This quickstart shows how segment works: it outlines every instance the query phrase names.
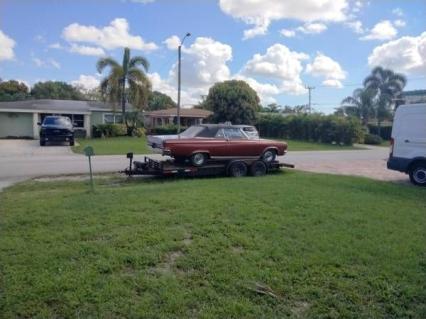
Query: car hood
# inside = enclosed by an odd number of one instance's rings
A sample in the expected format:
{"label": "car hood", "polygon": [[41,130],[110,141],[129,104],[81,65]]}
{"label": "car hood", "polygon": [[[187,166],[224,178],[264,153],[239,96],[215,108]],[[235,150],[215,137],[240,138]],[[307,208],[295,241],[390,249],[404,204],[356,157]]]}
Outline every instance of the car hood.
{"label": "car hood", "polygon": [[73,129],[70,127],[65,126],[51,125],[42,125],[41,128],[46,129],[66,129],[71,131]]}

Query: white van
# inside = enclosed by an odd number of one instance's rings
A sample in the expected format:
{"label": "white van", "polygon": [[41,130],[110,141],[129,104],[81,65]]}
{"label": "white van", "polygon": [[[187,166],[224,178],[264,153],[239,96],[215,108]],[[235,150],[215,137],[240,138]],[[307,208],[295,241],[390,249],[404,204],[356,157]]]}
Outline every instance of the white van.
{"label": "white van", "polygon": [[387,164],[388,169],[400,171],[409,174],[411,182],[417,185],[426,186],[426,104],[412,104],[410,105],[401,105],[396,111],[393,124],[390,155]]}

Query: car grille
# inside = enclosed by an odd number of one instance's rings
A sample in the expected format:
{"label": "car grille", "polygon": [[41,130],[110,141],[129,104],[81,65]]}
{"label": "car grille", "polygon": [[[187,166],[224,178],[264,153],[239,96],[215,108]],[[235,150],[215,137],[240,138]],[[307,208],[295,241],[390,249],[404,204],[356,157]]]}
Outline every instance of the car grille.
{"label": "car grille", "polygon": [[70,133],[69,130],[65,129],[58,129],[48,128],[44,130],[47,135],[66,135]]}

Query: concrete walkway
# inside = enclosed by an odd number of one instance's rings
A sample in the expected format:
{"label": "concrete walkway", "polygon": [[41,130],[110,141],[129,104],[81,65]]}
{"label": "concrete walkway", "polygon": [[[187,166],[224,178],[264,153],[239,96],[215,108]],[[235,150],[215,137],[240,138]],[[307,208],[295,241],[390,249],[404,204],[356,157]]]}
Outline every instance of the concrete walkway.
{"label": "concrete walkway", "polygon": [[[73,153],[68,146],[53,146],[39,147],[38,141],[26,140],[0,140],[0,190],[14,183],[35,177],[74,174],[88,174],[88,161],[85,156]],[[407,176],[403,174],[386,169],[386,161],[389,150],[383,147],[371,147],[366,150],[334,151],[323,151],[291,152],[278,160],[295,164],[297,169],[309,171],[335,174],[364,176],[375,179],[388,181],[407,182]],[[124,154],[111,156],[94,156],[92,161],[94,173],[117,172],[125,169],[129,164]],[[143,159],[143,155],[134,157]]]}

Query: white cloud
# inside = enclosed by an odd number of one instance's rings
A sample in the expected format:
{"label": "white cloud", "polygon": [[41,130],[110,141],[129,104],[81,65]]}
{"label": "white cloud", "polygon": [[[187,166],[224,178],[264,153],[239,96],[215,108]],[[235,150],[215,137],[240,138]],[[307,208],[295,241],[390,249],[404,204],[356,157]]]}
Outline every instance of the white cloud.
{"label": "white cloud", "polygon": [[401,19],[398,19],[394,21],[394,25],[397,27],[402,27],[406,26],[406,22],[405,21]]}
{"label": "white cloud", "polygon": [[62,34],[63,38],[72,43],[76,43],[81,42],[99,46],[107,50],[124,47],[146,51],[151,51],[158,48],[156,44],[152,42],[146,42],[139,36],[131,35],[129,32],[129,25],[126,19],[122,18],[116,18],[107,26],[100,28],[93,26],[87,26],[76,23],[71,24],[64,28]]}
{"label": "white cloud", "polygon": [[401,8],[396,8],[392,10],[392,13],[398,16],[403,16],[404,14]]}
{"label": "white cloud", "polygon": [[35,57],[33,57],[32,60],[37,67],[41,67],[52,68],[60,69],[61,68],[61,64],[55,60],[50,58],[51,59],[43,59],[45,60]]}
{"label": "white cloud", "polygon": [[321,23],[306,23],[306,24],[302,26],[297,28],[297,30],[306,34],[317,34],[327,30],[327,26],[325,24]]}
{"label": "white cloud", "polygon": [[266,78],[271,81],[275,81],[274,85],[278,88],[279,92],[277,93],[302,94],[306,92],[301,80],[300,75],[303,70],[302,61],[308,59],[309,57],[306,53],[292,51],[285,46],[277,43],[268,48],[265,54],[256,54],[246,63],[241,72],[245,77],[262,78]]}
{"label": "white cloud", "polygon": [[[198,37],[190,47],[183,47],[182,52],[182,79],[182,85],[184,85],[195,88],[207,88],[216,82],[224,81],[230,79],[230,71],[227,64],[232,58],[232,47],[228,45],[212,39],[204,37]],[[177,74],[177,65],[175,64],[170,72],[170,76],[175,79]]]}
{"label": "white cloud", "polygon": [[398,31],[397,30],[392,24],[389,20],[383,20],[375,25],[366,36],[359,38],[362,40],[388,40],[393,38],[397,35]]}
{"label": "white cloud", "polygon": [[48,48],[55,49],[64,49],[64,48],[60,43],[56,42],[57,43],[53,43],[48,46]]}
{"label": "white cloud", "polygon": [[12,60],[14,57],[14,53],[13,49],[16,43],[13,39],[9,37],[4,33],[0,30],[0,61],[5,60]]}
{"label": "white cloud", "polygon": [[219,0],[219,4],[222,11],[233,17],[241,20],[247,24],[254,27],[245,31],[244,38],[251,38],[258,35],[262,35],[266,34],[268,27],[272,21],[284,19],[293,19],[306,22],[321,21],[342,21],[346,19],[345,12],[348,6],[347,0],[306,0],[302,1],[298,0],[288,0],[284,1],[270,0]]}
{"label": "white cloud", "polygon": [[341,80],[344,80],[346,77],[346,72],[342,68],[338,62],[327,56],[321,53],[317,53],[316,57],[315,57],[314,61],[306,66],[306,73],[310,74],[317,77],[322,77],[325,79],[321,84],[332,87],[341,88],[342,86]]}
{"label": "white cloud", "polygon": [[345,22],[345,25],[354,31],[355,33],[360,34],[364,33],[364,28],[363,30],[362,22],[358,20],[353,20],[355,21],[349,21]]}
{"label": "white cloud", "polygon": [[163,41],[163,42],[167,47],[170,50],[177,50],[180,44],[180,40],[178,36],[174,35]]}
{"label": "white cloud", "polygon": [[90,75],[82,75],[84,74],[80,75],[78,79],[71,82],[72,85],[80,88],[87,91],[94,89],[99,87],[100,82],[98,78],[94,76]]}
{"label": "white cloud", "polygon": [[381,66],[392,69],[396,71],[411,74],[426,74],[426,32],[424,32],[417,37],[409,36],[405,36],[395,40],[388,42],[376,47],[368,57],[368,63],[370,67]]}
{"label": "white cloud", "polygon": [[80,45],[72,44],[69,50],[70,52],[75,53],[82,55],[93,56],[103,56],[105,55],[105,51],[102,48],[98,47],[84,46]]}
{"label": "white cloud", "polygon": [[280,87],[279,89],[277,85],[268,83],[261,83],[256,80],[253,78],[248,77],[238,74],[233,77],[233,79],[240,80],[247,82],[250,86],[252,88],[256,91],[260,99],[262,104],[266,104],[275,102],[276,101],[274,97],[272,97],[281,93]]}
{"label": "white cloud", "polygon": [[296,33],[294,30],[284,29],[283,29],[279,32],[285,37],[293,37],[297,34]]}

